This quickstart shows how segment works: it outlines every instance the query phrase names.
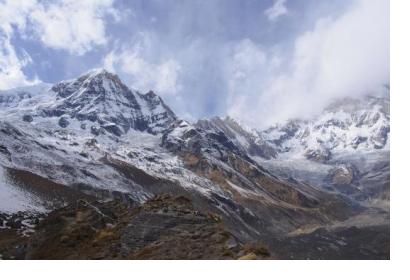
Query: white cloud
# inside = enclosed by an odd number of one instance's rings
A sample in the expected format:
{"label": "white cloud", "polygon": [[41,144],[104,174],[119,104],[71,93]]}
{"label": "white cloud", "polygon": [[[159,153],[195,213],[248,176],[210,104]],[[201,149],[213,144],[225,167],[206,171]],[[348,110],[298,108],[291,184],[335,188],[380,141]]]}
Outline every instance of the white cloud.
{"label": "white cloud", "polygon": [[161,57],[154,45],[158,43],[157,41],[153,42],[154,38],[148,33],[140,33],[136,41],[132,45],[123,46],[112,51],[103,59],[103,67],[110,71],[120,74],[134,88],[140,91],[145,92],[153,90],[163,96],[170,95],[176,95],[181,89],[181,85],[179,80],[181,71],[181,67],[177,60],[169,57]]}
{"label": "white cloud", "polygon": [[22,70],[22,68],[31,62],[31,58],[26,54],[19,56],[11,42],[11,38],[14,32],[14,27],[23,29],[26,25],[25,13],[33,7],[35,2],[36,1],[8,1],[0,3],[0,89],[7,89],[12,87],[28,85],[33,82],[27,79]]}
{"label": "white cloud", "polygon": [[126,79],[132,87],[140,91],[145,92],[152,90],[164,96],[177,94],[181,87],[178,80],[181,68],[178,62],[173,59],[169,59],[158,64],[150,62],[143,58],[139,52],[134,50],[111,51],[104,59],[104,69],[118,73]]}
{"label": "white cloud", "polygon": [[247,69],[256,69],[249,72],[239,80],[235,71],[231,71],[230,82],[230,99],[228,112],[231,116],[252,122],[252,125],[267,126],[290,117],[300,117],[317,112],[331,100],[340,97],[365,94],[381,84],[389,82],[389,2],[382,0],[358,0],[348,11],[336,19],[324,18],[318,20],[313,30],[306,32],[296,39],[292,56],[287,66],[278,68],[274,50],[266,51],[254,44],[243,56],[244,47],[235,50],[232,61],[232,65],[251,64]]}
{"label": "white cloud", "polygon": [[249,39],[245,39],[234,48],[232,59],[229,64],[228,71],[229,88],[228,101],[228,107],[227,114],[235,118],[240,119],[255,127],[260,125],[260,120],[269,116],[262,115],[261,108],[264,104],[260,102],[263,90],[270,87],[271,78],[275,76],[282,63],[281,59],[277,56],[274,49],[270,50],[265,49],[259,46]]}
{"label": "white cloud", "polygon": [[286,6],[286,1],[288,0],[274,0],[273,5],[267,9],[266,9],[264,13],[270,21],[276,21],[278,17],[285,15],[288,13],[288,10]]}
{"label": "white cloud", "polygon": [[81,55],[90,50],[97,45],[104,45],[107,41],[105,30],[105,18],[108,16],[118,17],[117,12],[112,6],[114,0],[88,0],[84,1],[70,0],[65,0],[47,5],[39,5],[29,13],[28,18],[33,25],[31,29],[44,45],[53,48],[67,50],[72,53]]}
{"label": "white cloud", "polygon": [[25,53],[21,56],[18,56],[14,48],[11,44],[9,38],[4,34],[0,34],[0,89],[6,89],[21,86],[29,85],[38,82],[37,80],[31,80],[27,79],[22,70],[22,68],[32,61],[29,55]]}
{"label": "white cloud", "polygon": [[29,39],[38,40],[47,47],[69,51],[71,53],[81,55],[89,51],[96,46],[105,44],[107,41],[107,37],[105,33],[105,20],[107,16],[111,16],[115,19],[118,19],[118,15],[117,10],[113,8],[113,0],[83,0],[79,1],[73,0],[48,1],[26,0],[4,0],[0,4],[0,87],[5,88],[15,86],[24,85],[32,83],[24,74],[23,69],[27,64],[31,63],[30,57],[26,54],[18,55],[16,47],[12,43],[12,39],[17,31],[22,38]]}
{"label": "white cloud", "polygon": [[20,0],[7,0],[0,2],[0,31],[10,36],[14,33],[13,26],[21,30],[25,29],[27,25],[27,16],[32,9],[34,9],[37,3],[37,0],[26,0],[28,1]]}

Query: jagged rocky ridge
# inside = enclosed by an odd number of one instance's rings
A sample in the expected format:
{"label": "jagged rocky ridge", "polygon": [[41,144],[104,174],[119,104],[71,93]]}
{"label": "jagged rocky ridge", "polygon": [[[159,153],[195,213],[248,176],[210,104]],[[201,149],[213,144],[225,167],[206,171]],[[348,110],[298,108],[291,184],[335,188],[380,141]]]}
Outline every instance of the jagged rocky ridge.
{"label": "jagged rocky ridge", "polygon": [[[357,170],[357,162],[350,158],[341,159],[336,152],[346,156],[348,151],[366,147],[363,152],[388,152],[388,133],[376,142],[385,144],[375,148],[376,138],[368,137],[365,144],[356,146],[340,144],[331,146],[331,156],[325,158],[307,156],[309,149],[317,150],[317,145],[309,147],[310,142],[301,140],[307,126],[312,127],[311,140],[323,128],[314,122],[302,122],[306,127],[294,129],[288,124],[260,132],[248,129],[231,119],[202,120],[193,125],[177,118],[158,96],[151,92],[143,94],[129,88],[115,75],[102,70],[94,70],[70,81],[64,81],[52,86],[45,85],[2,93],[0,101],[0,160],[2,196],[18,201],[19,211],[7,205],[0,208],[4,214],[2,229],[11,230],[9,220],[25,220],[26,228],[32,228],[33,221],[80,198],[93,199],[118,199],[130,205],[140,205],[155,195],[166,193],[183,196],[189,199],[199,211],[215,213],[220,216],[228,231],[242,243],[257,241],[266,244],[273,254],[277,238],[284,238],[290,234],[303,234],[317,228],[329,227],[360,215],[373,222],[373,217],[387,212],[386,208],[375,211],[362,201],[376,198],[388,202],[389,182],[389,162],[376,168],[378,183],[383,179],[384,185],[373,188],[375,164],[358,165],[367,170]],[[373,120],[380,127],[388,122],[388,112],[376,119],[373,114],[364,119],[353,117],[368,127],[374,127],[368,120]],[[319,171],[300,168],[288,164],[288,160],[299,162],[306,160],[313,166],[320,164]],[[289,132],[278,144],[272,135],[274,130]],[[347,122],[346,134],[355,125]],[[346,143],[347,139],[342,137],[341,143]]]}
{"label": "jagged rocky ridge", "polygon": [[305,119],[295,119],[273,125],[265,130],[251,129],[228,117],[222,119],[218,117],[207,120],[199,120],[194,126],[207,130],[224,133],[229,139],[251,156],[256,156],[265,159],[298,157],[302,156],[317,161],[327,161],[335,154],[342,153],[369,152],[377,150],[389,150],[390,115],[389,87],[382,87],[375,93],[359,98],[347,98],[336,100],[325,108],[321,114]]}

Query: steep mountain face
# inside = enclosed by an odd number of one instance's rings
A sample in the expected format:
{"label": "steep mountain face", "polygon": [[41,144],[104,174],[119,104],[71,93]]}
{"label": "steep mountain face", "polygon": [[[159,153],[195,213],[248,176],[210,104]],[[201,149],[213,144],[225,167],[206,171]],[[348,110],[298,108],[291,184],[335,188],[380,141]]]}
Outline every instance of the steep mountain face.
{"label": "steep mountain face", "polygon": [[297,119],[275,124],[269,128],[261,131],[249,128],[228,117],[224,119],[217,117],[210,119],[199,120],[194,127],[223,134],[238,147],[251,156],[268,160],[274,158],[284,159],[301,157],[320,162],[324,162],[331,159],[332,155],[361,152],[371,152],[379,150],[389,151],[390,113],[389,88],[383,87],[377,92],[361,98],[348,98],[336,100],[325,108],[321,114],[307,119]]}
{"label": "steep mountain face", "polygon": [[273,144],[279,151],[289,157],[288,153],[294,156],[303,154],[306,158],[321,161],[325,161],[331,158],[332,154],[343,153],[353,153],[359,151],[389,150],[390,116],[389,107],[390,105],[388,88],[383,88],[378,92],[373,95],[362,98],[346,98],[341,100],[337,100],[324,109],[320,115],[307,120],[292,120],[282,124],[278,124],[262,132],[260,136],[266,141]]}
{"label": "steep mountain face", "polygon": [[214,131],[214,133],[219,133],[223,134],[238,147],[242,151],[247,154],[251,156],[257,156],[262,158],[267,159],[275,158],[277,155],[276,148],[265,141],[261,139],[259,134],[256,130],[252,130],[240,124],[233,119],[228,117],[224,119],[218,118],[220,117],[216,117],[209,120],[204,119],[199,121],[194,125],[198,128],[208,131]]}
{"label": "steep mountain face", "polygon": [[98,70],[87,74],[73,81],[63,82],[57,84],[50,89],[57,93],[56,103],[48,107],[43,109],[43,113],[48,116],[65,117],[76,118],[79,122],[86,120],[99,123],[100,127],[118,136],[126,133],[130,129],[145,131],[155,134],[160,132],[167,128],[176,118],[173,112],[165,105],[160,97],[151,92],[144,94],[133,91],[123,84],[116,75],[109,73],[104,70]]}
{"label": "steep mountain face", "polygon": [[[36,229],[35,225],[51,211],[56,211],[79,200],[94,201],[119,200],[133,208],[160,194],[169,194],[186,197],[201,212],[215,214],[239,243],[264,243],[270,250],[274,250],[276,239],[307,232],[317,228],[328,227],[358,215],[371,216],[368,212],[369,206],[362,203],[363,199],[379,197],[387,201],[389,180],[374,187],[374,181],[381,182],[389,171],[389,161],[376,167],[378,160],[361,164],[362,158],[356,158],[356,163],[343,150],[355,150],[346,137],[338,137],[338,145],[328,143],[324,136],[313,144],[313,139],[325,129],[325,134],[355,132],[369,128],[373,132],[357,148],[388,152],[388,134],[379,139],[375,135],[388,125],[388,103],[381,110],[379,98],[372,101],[376,110],[363,117],[365,107],[354,108],[349,112],[351,119],[343,119],[346,126],[320,119],[281,125],[262,132],[247,128],[230,118],[205,120],[190,124],[176,117],[170,108],[153,92],[142,94],[128,87],[115,75],[103,70],[94,70],[74,80],[60,82],[52,86],[46,85],[3,92],[0,99],[0,196],[14,202],[0,207],[0,225],[8,233],[16,229],[19,236],[30,236]],[[307,155],[307,151],[316,149],[320,144],[331,151],[331,156],[322,160]],[[273,135],[279,131],[288,135],[277,142]],[[328,111],[341,119],[339,111],[329,107]],[[307,126],[312,130],[308,136],[302,137]],[[335,151],[349,158],[343,160]],[[319,123],[330,123],[326,126],[319,127]],[[342,107],[350,108],[346,100]],[[136,220],[136,226],[141,225],[142,221]],[[309,171],[305,166],[316,167]],[[326,166],[323,170],[316,165]],[[353,130],[360,123],[360,129]],[[297,163],[289,165],[289,160]],[[376,168],[379,173],[374,176]]]}
{"label": "steep mountain face", "polygon": [[[74,80],[59,82],[48,90],[44,87],[37,89],[33,95],[33,89],[26,90],[23,88],[14,92],[10,91],[0,100],[0,104],[4,107],[5,111],[12,112],[18,110],[17,115],[21,115],[21,111],[26,111],[22,117],[25,122],[40,122],[44,119],[57,119],[60,127],[65,128],[69,126],[71,122],[76,126],[95,134],[107,132],[119,136],[126,133],[131,129],[139,131],[146,131],[152,134],[156,134],[165,130],[176,118],[175,114],[165,105],[161,98],[151,91],[145,94],[129,89],[117,76],[104,70],[94,70]],[[41,89],[43,94],[39,94]]]}

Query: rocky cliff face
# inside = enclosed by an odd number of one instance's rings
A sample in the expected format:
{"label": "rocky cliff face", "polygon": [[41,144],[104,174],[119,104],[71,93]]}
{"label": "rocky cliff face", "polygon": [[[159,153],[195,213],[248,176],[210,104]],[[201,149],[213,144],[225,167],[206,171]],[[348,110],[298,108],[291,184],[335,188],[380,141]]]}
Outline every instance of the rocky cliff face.
{"label": "rocky cliff face", "polygon": [[195,127],[202,129],[206,131],[211,131],[215,133],[220,133],[227,137],[237,147],[243,152],[251,156],[257,156],[266,159],[271,159],[276,157],[277,155],[276,147],[272,145],[260,138],[258,131],[247,128],[242,125],[233,119],[228,117],[224,119],[218,118],[220,117],[216,117],[209,120],[206,119],[200,120],[196,123],[195,122]]}

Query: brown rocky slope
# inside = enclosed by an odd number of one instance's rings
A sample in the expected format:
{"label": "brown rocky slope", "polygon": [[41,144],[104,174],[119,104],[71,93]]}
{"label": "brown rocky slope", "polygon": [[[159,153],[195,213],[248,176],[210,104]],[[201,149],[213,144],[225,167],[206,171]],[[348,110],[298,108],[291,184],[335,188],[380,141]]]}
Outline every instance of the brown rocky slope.
{"label": "brown rocky slope", "polygon": [[140,207],[133,207],[117,200],[102,202],[81,199],[67,206],[54,211],[44,218],[37,227],[35,234],[26,238],[20,237],[11,242],[13,246],[0,246],[0,250],[3,258],[32,259],[239,259],[260,259],[269,258],[269,251],[262,246],[244,245],[225,229],[220,217],[213,213],[202,213],[195,210],[190,200],[182,196],[174,197],[166,195],[159,195],[151,199]]}

